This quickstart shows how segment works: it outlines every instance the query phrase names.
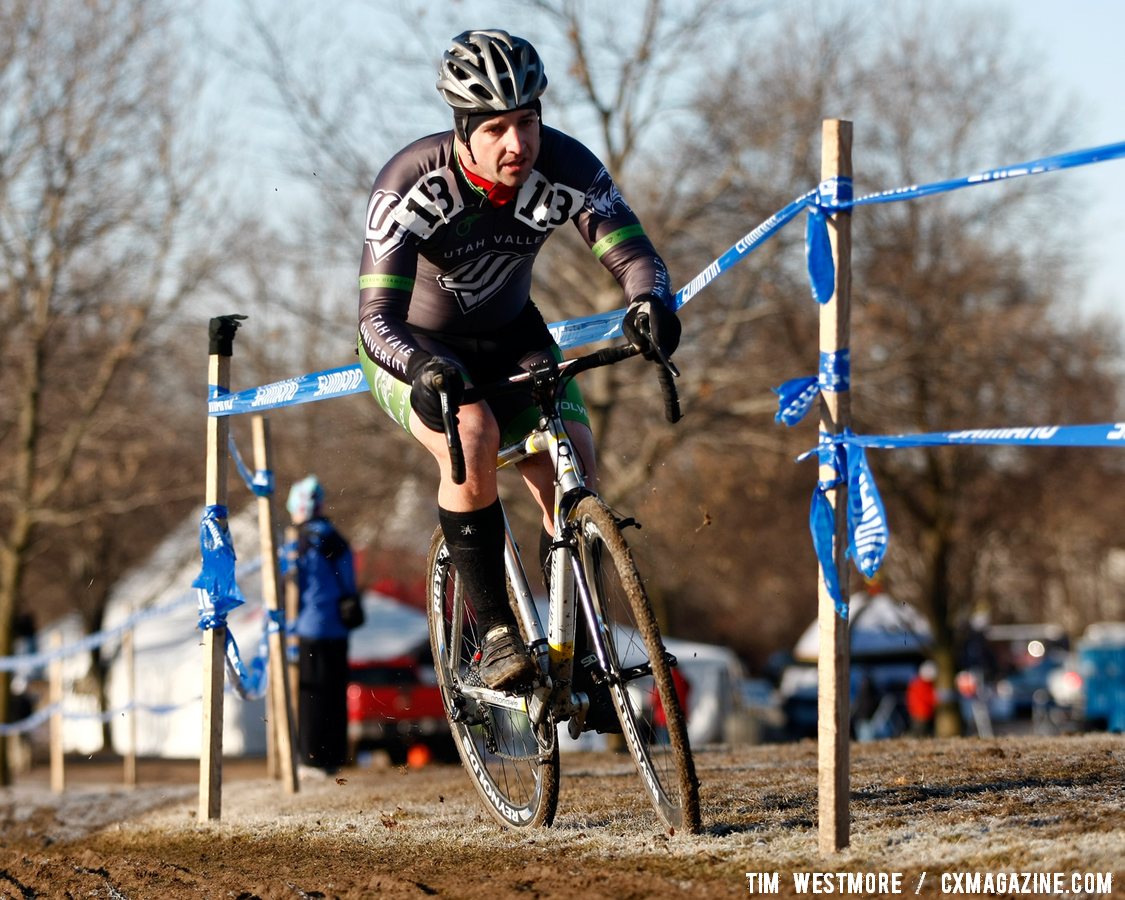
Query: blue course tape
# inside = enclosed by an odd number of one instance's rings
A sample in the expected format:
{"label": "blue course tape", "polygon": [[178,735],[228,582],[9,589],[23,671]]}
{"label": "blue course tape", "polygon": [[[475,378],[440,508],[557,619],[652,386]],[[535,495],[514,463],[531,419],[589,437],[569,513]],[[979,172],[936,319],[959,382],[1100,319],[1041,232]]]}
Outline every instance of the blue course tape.
{"label": "blue course tape", "polygon": [[192,587],[197,588],[200,611],[199,626],[202,631],[224,626],[228,612],[245,602],[235,578],[235,553],[227,522],[227,508],[221,505],[212,505],[205,508],[201,522],[201,533],[202,571],[192,583]]}
{"label": "blue course tape", "polygon": [[232,686],[238,695],[244,700],[256,700],[264,696],[265,692],[269,651],[267,636],[268,628],[268,618],[259,641],[257,654],[247,663],[243,663],[236,641],[229,629],[226,633],[226,665]]}
{"label": "blue course tape", "polygon": [[[264,412],[271,409],[366,392],[368,388],[359,364],[291,378],[235,393],[223,392],[212,387],[208,396],[208,414],[215,417]],[[819,193],[814,189],[798,198],[741,238],[722,255],[675,294],[675,309],[680,309],[713,280],[744,258],[804,210]],[[554,323],[548,326],[553,337],[563,350],[620,336],[624,308],[603,313]]]}
{"label": "blue course tape", "polygon": [[274,483],[273,472],[267,469],[251,472],[244,462],[232,433],[228,438],[228,449],[240,475],[247,487],[258,497],[270,497],[274,491]]}
{"label": "blue course tape", "polygon": [[883,449],[943,445],[1021,445],[1030,446],[1125,447],[1125,422],[1080,425],[1049,425],[962,430],[908,435],[843,435],[838,439],[845,443],[857,446]]}
{"label": "blue course tape", "polygon": [[[1100,447],[1125,448],[1125,422],[1069,426],[1038,426],[966,430],[907,435],[857,435],[849,431],[839,435],[821,434],[819,448],[801,455],[800,459],[807,459],[815,452],[823,464],[830,462],[839,471],[848,472],[848,513],[849,555],[859,570],[870,579],[882,564],[889,541],[889,533],[884,506],[866,459],[865,448],[886,449],[932,446],[979,445]],[[828,573],[828,566],[832,564],[832,542],[834,535],[834,520],[825,493],[838,482],[817,484],[810,514],[810,528],[818,558],[825,573],[826,583],[839,611],[842,598],[838,596],[839,581],[837,572]],[[783,402],[778,418],[790,425],[782,416],[789,414]]]}
{"label": "blue course tape", "polygon": [[[65,646],[45,651],[0,657],[0,672],[28,673],[45,667],[56,660],[87,652],[111,642],[118,641],[125,632],[135,628],[141,623],[170,614],[189,601],[198,601],[195,592],[187,592],[162,605],[141,610],[130,615],[119,624],[111,628],[87,635],[76,641]],[[242,574],[249,574],[260,568],[260,560],[255,560],[240,568]],[[156,648],[144,648],[150,651]]]}
{"label": "blue course tape", "polygon": [[[806,230],[806,254],[813,296],[820,303],[828,302],[834,290],[834,274],[827,231],[826,214],[859,206],[918,198],[965,187],[1053,171],[1125,157],[1125,141],[1090,149],[1080,150],[928,184],[906,186],[854,198],[851,180],[843,177],[826,181],[800,196],[737,241],[675,294],[675,308],[683,308],[696,294],[780,230],[804,210],[810,215]],[[364,392],[368,389],[358,363],[280,381],[235,393],[211,386],[208,396],[208,414],[212,416],[238,415]],[[550,324],[551,334],[563,350],[619,336],[624,309]]]}
{"label": "blue course tape", "polygon": [[809,218],[806,229],[806,254],[813,296],[821,304],[830,300],[834,286],[834,274],[825,213],[848,210],[859,206],[915,199],[963,188],[1117,159],[1125,157],[1125,141],[1098,147],[1064,153],[1010,166],[986,170],[966,176],[918,185],[911,185],[870,194],[856,199],[852,199],[850,179],[840,179],[820,185],[815,200],[808,200]]}
{"label": "blue course tape", "polygon": [[852,200],[838,200],[836,208],[844,208],[917,198],[967,187],[1020,177],[1046,173],[1125,157],[1125,141],[1098,147],[1068,152],[1010,166],[986,170],[966,176],[920,185],[912,185],[871,194]]}
{"label": "blue course tape", "polygon": [[362,370],[358,364],[346,366],[268,384],[240,392],[210,397],[208,404],[208,413],[212,416],[219,416],[261,412],[275,408],[360,393],[368,391]]}
{"label": "blue course tape", "polygon": [[[154,715],[169,715],[201,701],[201,695],[176,704],[155,704],[133,701],[104,712],[73,712],[61,711],[62,718],[67,721],[83,721],[94,720],[107,723],[128,712],[144,712]],[[33,731],[45,724],[51,717],[60,711],[60,704],[51,704],[41,708],[27,718],[12,723],[0,724],[0,736],[24,733]]]}

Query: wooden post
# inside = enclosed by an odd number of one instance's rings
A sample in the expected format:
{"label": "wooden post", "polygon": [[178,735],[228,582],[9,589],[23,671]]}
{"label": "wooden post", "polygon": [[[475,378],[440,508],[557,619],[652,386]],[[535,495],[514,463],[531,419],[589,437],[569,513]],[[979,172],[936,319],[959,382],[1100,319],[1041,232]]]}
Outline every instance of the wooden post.
{"label": "wooden post", "polygon": [[[270,721],[267,732],[273,736],[272,744],[280,769],[279,775],[288,793],[294,793],[299,789],[294,752],[293,726],[286,661],[286,635],[280,630],[271,630],[269,634],[268,687],[269,693],[267,711]],[[266,496],[258,496],[258,506],[262,569],[263,602],[266,610],[272,614],[282,608],[278,561],[276,507],[273,491]],[[259,471],[272,472],[268,420],[256,414],[252,419],[255,468]]]}
{"label": "wooden post", "polygon": [[[299,612],[299,587],[296,575],[296,558],[291,555],[287,574],[284,585],[284,596],[287,621],[295,622]],[[286,649],[293,652],[293,662],[286,656],[289,690],[295,720],[299,704],[299,665],[296,659],[299,643],[298,638],[294,635],[286,641]],[[297,529],[289,525],[286,530],[286,544],[295,545],[297,540]]]}
{"label": "wooden post", "polygon": [[[833,854],[849,845],[849,636],[846,605],[841,615],[827,587],[823,571],[818,572],[818,765],[819,849],[822,855]],[[835,294],[820,309],[820,350],[822,362],[827,354],[846,357],[849,346],[851,226],[850,210],[836,212],[828,221],[835,275]],[[851,178],[852,123],[841,120],[825,120],[822,124],[822,179]],[[847,489],[845,480],[826,492],[835,513],[834,556],[842,602],[847,604],[848,590],[846,551],[848,544],[846,530]],[[821,390],[820,433],[838,436],[851,424],[849,395],[846,382],[837,390]],[[831,460],[821,459],[820,481],[835,482],[840,476]]]}
{"label": "wooden post", "polygon": [[[203,630],[202,713],[202,728],[197,821],[219,819],[221,814],[221,778],[226,625]],[[205,501],[207,506],[227,506],[227,497],[229,417],[209,415],[207,420]],[[210,319],[209,383],[209,400],[229,392],[231,356],[233,351],[233,340],[240,316],[221,316]]]}
{"label": "wooden post", "polygon": [[[50,784],[52,792],[61,793],[65,790],[63,715],[64,692],[63,685],[63,660],[61,656],[51,660],[49,667],[49,701],[54,709],[50,719],[49,734]],[[60,650],[64,641],[60,632],[55,632],[52,636],[50,646],[52,650]]]}
{"label": "wooden post", "polygon": [[122,651],[127,701],[130,707],[126,713],[126,747],[123,757],[124,770],[123,774],[124,784],[128,787],[135,787],[137,783],[136,749],[137,745],[137,723],[135,671],[135,630],[129,627],[122,635]]}

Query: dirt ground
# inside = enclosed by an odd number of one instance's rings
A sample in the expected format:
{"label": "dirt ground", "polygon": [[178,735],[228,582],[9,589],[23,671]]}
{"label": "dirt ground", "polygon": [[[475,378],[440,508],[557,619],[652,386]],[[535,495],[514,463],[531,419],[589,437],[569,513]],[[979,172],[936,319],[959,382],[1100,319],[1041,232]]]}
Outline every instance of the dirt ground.
{"label": "dirt ground", "polygon": [[[816,745],[810,742],[698,751],[705,829],[699,836],[664,833],[647,810],[630,759],[612,754],[564,754],[560,809],[554,827],[527,833],[506,832],[485,816],[463,771],[456,766],[350,768],[335,780],[305,781],[294,795],[267,777],[263,760],[225,760],[221,820],[197,822],[198,766],[193,762],[141,761],[138,788],[123,789],[119,764],[68,759],[66,791],[52,795],[45,770],[36,769],[0,792],[0,897],[241,898],[597,898],[796,896],[804,873],[820,873],[819,893],[878,895],[1016,895],[1037,885],[1016,873],[1058,873],[1065,896],[1125,896],[1125,736],[1104,735],[878,742],[852,746],[850,846],[823,858],[817,851]],[[990,877],[974,885],[964,873]]]}

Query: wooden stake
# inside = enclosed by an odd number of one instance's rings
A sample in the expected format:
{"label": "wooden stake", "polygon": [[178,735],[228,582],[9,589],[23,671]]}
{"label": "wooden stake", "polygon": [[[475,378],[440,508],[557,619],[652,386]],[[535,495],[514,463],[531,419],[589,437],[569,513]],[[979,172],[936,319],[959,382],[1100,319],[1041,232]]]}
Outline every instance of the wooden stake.
{"label": "wooden stake", "polygon": [[[287,621],[295,622],[298,616],[300,594],[296,574],[296,554],[290,553],[288,572],[284,584],[284,596]],[[293,653],[292,660],[286,655],[289,690],[291,705],[295,718],[299,703],[299,665],[296,659],[300,641],[294,634],[286,641],[287,649]],[[286,543],[291,546],[295,546],[298,538],[297,528],[287,525],[286,532]]]}
{"label": "wooden stake", "polygon": [[[268,685],[269,697],[267,708],[270,721],[268,731],[273,737],[273,745],[280,768],[279,775],[288,793],[297,793],[298,783],[294,749],[295,745],[286,661],[286,635],[278,629],[269,633]],[[274,612],[282,608],[276,536],[278,532],[275,497],[272,492],[267,496],[259,496],[258,503],[260,542],[261,546],[263,603],[267,611]],[[258,471],[272,471],[268,420],[256,414],[252,419],[255,466]]]}
{"label": "wooden stake", "polygon": [[126,713],[126,748],[123,757],[123,780],[126,787],[135,787],[137,783],[137,767],[136,763],[137,731],[135,668],[135,631],[132,627],[122,634],[122,652],[127,702],[130,707]]}
{"label": "wooden stake", "polygon": [[[818,763],[819,851],[826,856],[849,846],[849,639],[847,615],[839,615],[821,569],[818,580]],[[840,211],[829,218],[829,230],[835,274],[835,290],[831,299],[820,308],[820,353],[825,354],[847,353],[849,347],[851,226],[850,211]],[[851,176],[852,123],[841,120],[825,120],[822,124],[822,180]],[[848,588],[846,516],[847,490],[845,481],[827,491],[827,497],[835,512],[834,558],[843,602],[847,604]],[[820,433],[838,435],[850,425],[850,396],[847,390],[821,391]],[[821,461],[820,481],[833,483],[840,475],[832,463]]]}
{"label": "wooden stake", "polygon": [[[64,702],[63,677],[63,657],[55,657],[49,664],[49,702],[54,708],[49,727],[50,783],[52,792],[61,793],[65,790],[63,700]],[[54,632],[50,644],[52,650],[59,650],[63,644],[61,632]]]}
{"label": "wooden stake", "polygon": [[[227,627],[221,626],[203,631],[202,704],[202,730],[197,821],[219,819],[221,814],[221,775],[223,730],[224,672]],[[227,506],[227,498],[229,417],[209,415],[207,420],[206,463],[206,506]],[[212,318],[210,325],[210,347],[208,379],[210,397],[227,393],[230,386],[230,371],[233,337],[238,324],[234,315]]]}

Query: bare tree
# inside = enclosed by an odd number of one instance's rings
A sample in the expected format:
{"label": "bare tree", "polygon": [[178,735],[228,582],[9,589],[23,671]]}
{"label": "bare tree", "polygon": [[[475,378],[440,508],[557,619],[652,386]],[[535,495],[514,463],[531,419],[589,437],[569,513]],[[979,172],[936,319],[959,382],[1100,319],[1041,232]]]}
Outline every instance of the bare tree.
{"label": "bare tree", "polygon": [[[1014,182],[918,201],[855,210],[853,282],[853,407],[858,431],[899,433],[1064,420],[1099,421],[1095,402],[1116,395],[1120,354],[1113,330],[1061,311],[1072,295],[1074,234],[1046,226],[1076,204],[1064,176]],[[764,160],[790,161],[796,185],[811,186],[818,178],[813,122],[832,115],[855,119],[856,192],[941,179],[1068,148],[1074,121],[1036,77],[1034,63],[998,21],[981,12],[935,22],[933,8],[920,5],[882,18],[876,32],[864,21],[830,22],[796,14],[777,37],[777,54],[731,80],[713,104],[714,168],[726,163],[733,201],[771,191],[753,172]],[[982,549],[1000,543],[1007,549],[1006,572],[1049,564],[1039,525],[1044,511],[1036,499],[1064,470],[1036,465],[1027,452],[938,448],[871,455],[888,506],[893,538],[887,568],[895,595],[919,603],[934,624],[943,686],[951,691],[958,644],[957,625],[975,604],[996,603]],[[723,411],[732,390],[762,390],[747,380],[746,357],[779,364],[784,349],[809,374],[816,369],[807,287],[789,295],[807,311],[785,310],[744,330],[738,343],[721,346],[708,369],[714,385],[693,407],[705,418],[706,443],[756,441],[768,426],[763,410],[734,421]],[[762,286],[774,296],[785,289],[782,272],[804,262],[791,246]],[[1080,525],[1083,514],[1073,508],[1068,527],[1090,539],[1097,529]],[[1034,595],[1064,575],[1058,571],[1029,588]],[[720,318],[731,303],[717,296],[713,315]],[[946,716],[946,732],[958,726]],[[774,367],[774,385],[784,376]]]}
{"label": "bare tree", "polygon": [[[475,24],[498,23],[533,40],[548,61],[550,85],[544,119],[577,135],[599,153],[636,208],[659,249],[676,233],[698,245],[698,237],[688,234],[670,196],[676,193],[675,159],[662,153],[680,121],[689,119],[695,81],[683,71],[738,51],[730,36],[748,28],[754,8],[731,0],[699,0],[678,4],[649,0],[608,19],[583,0],[488,4],[486,13],[408,2],[395,14],[372,8],[361,22],[379,21],[362,47],[349,31],[347,47],[355,66],[322,67],[306,50],[315,44],[323,56],[333,39],[322,35],[327,21],[320,16],[277,17],[252,0],[242,6],[256,52],[239,51],[240,64],[272,84],[280,109],[292,121],[297,139],[285,152],[294,173],[316,173],[317,210],[307,214],[293,258],[308,252],[333,261],[342,250],[354,255],[363,210],[374,175],[393,151],[426,132],[450,127],[449,114],[433,86],[437,59],[451,36],[480,15]],[[543,252],[535,274],[534,297],[550,321],[608,311],[624,305],[618,286],[594,261],[578,235],[563,228]],[[611,413],[620,397],[659,418],[655,375],[638,376],[637,366],[590,373],[583,390],[601,441],[613,437]],[[611,494],[622,497],[645,481],[651,466],[683,436],[663,426],[647,430],[640,451],[605,457],[605,482]],[[348,297],[332,315],[301,316],[294,302],[295,326],[304,329],[307,341],[319,342],[335,328],[351,333],[354,322],[354,259],[338,283]],[[403,455],[378,468],[394,482]],[[698,212],[702,199],[692,197],[692,208]],[[653,182],[668,186],[668,191],[652,189]],[[322,37],[309,41],[310,30]]]}
{"label": "bare tree", "polygon": [[[676,285],[683,285],[736,240],[819,181],[819,121],[836,116],[856,121],[857,193],[939,178],[1069,148],[1069,120],[1012,32],[988,10],[933,9],[919,3],[881,11],[855,4],[799,3],[768,17],[734,2],[640,3],[607,18],[579,0],[541,0],[503,5],[489,18],[531,38],[552,64],[545,119],[580,136],[604,158],[669,265]],[[595,412],[607,492],[639,508],[647,527],[637,542],[677,631],[701,637],[719,634],[755,661],[795,637],[815,608],[815,568],[804,515],[816,475],[792,461],[817,441],[811,430],[778,427],[772,388],[791,376],[815,373],[817,316],[804,266],[802,230],[796,222],[711,286],[682,312],[686,336],[678,354],[687,419],[676,430],[659,426],[659,402],[647,377],[626,365],[583,382]],[[898,431],[1042,417],[1115,382],[1105,368],[1120,352],[1090,326],[1063,327],[1056,313],[1077,282],[1066,235],[1020,225],[1050,220],[1069,200],[1061,174],[857,212],[854,280],[855,412],[859,428]],[[332,193],[318,214],[332,247],[354,247],[367,186],[384,159],[408,138],[446,126],[445,112],[432,88],[432,66],[449,33],[441,10],[406,3],[413,29],[396,29],[383,12],[381,35],[354,54],[358,68],[331,71],[347,85],[347,97],[334,94],[324,72],[279,34],[276,19],[258,16],[253,23],[271,64],[261,65],[299,128],[302,171],[333,169],[329,182],[353,194]],[[1023,455],[958,450],[872,455],[892,516],[892,551],[887,567],[896,592],[929,608],[948,656],[954,653],[953,625],[967,605],[989,593],[983,580],[1003,554],[973,555],[1012,531],[1015,518],[1032,514]],[[564,232],[547,246],[536,269],[535,297],[552,319],[606,311],[622,303],[611,280],[598,277],[580,240]],[[1105,535],[1081,516],[1067,522],[1093,556]],[[1005,572],[1024,566],[1037,551],[1009,539]],[[1062,358],[1078,361],[1065,385],[1052,374]],[[1076,578],[1059,570],[1042,582],[1075,587]]]}
{"label": "bare tree", "polygon": [[[111,0],[97,5],[38,0],[2,4],[0,29],[5,45],[0,61],[0,295],[0,389],[5,397],[0,423],[0,656],[12,652],[12,621],[18,606],[49,614],[52,608],[37,591],[50,585],[67,592],[60,608],[78,608],[88,628],[98,628],[112,574],[106,571],[114,557],[128,556],[126,539],[142,537],[121,524],[144,509],[174,508],[197,490],[198,467],[184,466],[183,429],[169,417],[182,406],[159,401],[183,392],[182,375],[161,366],[160,342],[179,338],[161,330],[184,299],[198,294],[223,251],[224,226],[209,191],[210,162],[193,137],[200,123],[194,97],[199,83],[182,58],[180,24],[167,5],[143,0]],[[0,693],[0,719],[6,712],[9,695],[7,678]],[[8,778],[6,759],[0,756],[0,777]]]}

